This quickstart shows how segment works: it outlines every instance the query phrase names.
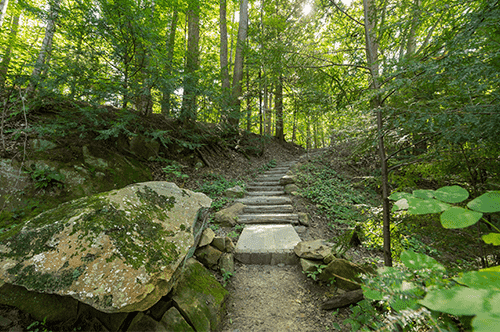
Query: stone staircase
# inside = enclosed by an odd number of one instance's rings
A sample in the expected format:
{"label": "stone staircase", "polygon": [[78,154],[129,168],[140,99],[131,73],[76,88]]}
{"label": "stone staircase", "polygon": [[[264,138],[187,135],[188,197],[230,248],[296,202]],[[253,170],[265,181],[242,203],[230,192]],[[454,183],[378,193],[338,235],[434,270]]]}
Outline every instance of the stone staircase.
{"label": "stone staircase", "polygon": [[294,213],[291,199],[285,194],[284,186],[279,183],[281,179],[296,162],[287,162],[279,164],[256,178],[254,182],[247,186],[247,193],[245,197],[236,201],[245,205],[243,213],[239,215],[238,222],[247,225],[240,236],[235,251],[235,258],[244,264],[295,264],[299,262],[293,250],[296,244],[301,241],[293,226],[299,223],[298,214]]}

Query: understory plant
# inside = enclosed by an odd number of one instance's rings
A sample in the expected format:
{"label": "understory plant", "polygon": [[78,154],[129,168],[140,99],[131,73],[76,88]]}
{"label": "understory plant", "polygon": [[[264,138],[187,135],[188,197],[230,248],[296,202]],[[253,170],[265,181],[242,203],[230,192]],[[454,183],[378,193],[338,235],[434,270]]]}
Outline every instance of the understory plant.
{"label": "understory plant", "polygon": [[[376,277],[364,276],[362,288],[366,299],[378,301],[387,309],[387,314],[378,320],[378,329],[383,330],[394,330],[415,331],[424,326],[433,326],[439,331],[471,330],[488,332],[500,330],[500,266],[462,273],[455,276],[449,276],[445,268],[433,258],[407,249],[400,256],[403,267],[384,267],[379,269]],[[487,192],[465,204],[462,203],[470,196],[466,189],[458,186],[449,186],[434,190],[416,190],[411,193],[393,193],[390,198],[396,201],[392,211],[406,210],[411,214],[441,213],[440,218],[443,228],[463,228],[476,224],[480,219],[495,231],[482,236],[482,241],[496,246],[500,245],[500,230],[485,218],[483,214],[500,212],[500,191]]]}

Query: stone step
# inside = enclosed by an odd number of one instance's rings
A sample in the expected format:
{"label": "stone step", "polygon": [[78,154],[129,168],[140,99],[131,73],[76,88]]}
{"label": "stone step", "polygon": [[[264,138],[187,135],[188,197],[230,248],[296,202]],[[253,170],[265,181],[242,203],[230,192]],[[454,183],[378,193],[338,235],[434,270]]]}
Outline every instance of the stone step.
{"label": "stone step", "polygon": [[250,185],[246,187],[247,191],[270,191],[281,191],[283,190],[283,186],[279,185],[266,186],[264,185],[258,186]]}
{"label": "stone step", "polygon": [[261,175],[273,175],[286,174],[288,171],[288,169],[284,170],[271,170],[267,171]]}
{"label": "stone step", "polygon": [[251,187],[257,187],[264,186],[268,187],[273,186],[280,186],[280,181],[278,180],[276,181],[257,181],[253,182],[248,186]]}
{"label": "stone step", "polygon": [[273,213],[292,213],[293,211],[293,206],[291,205],[257,205],[253,206],[246,206],[243,211],[244,214],[249,214],[256,213],[254,214]]}
{"label": "stone step", "polygon": [[246,193],[247,196],[278,196],[285,195],[285,192],[283,191],[251,191]]}
{"label": "stone step", "polygon": [[271,175],[267,176],[263,175],[260,176],[255,179],[255,182],[278,182],[279,184],[279,181],[285,174],[278,176]]}
{"label": "stone step", "polygon": [[242,214],[238,216],[238,223],[247,224],[284,224],[282,223],[298,224],[299,222],[298,218],[298,214],[293,214],[287,213],[283,214],[273,213],[267,213],[265,214]]}
{"label": "stone step", "polygon": [[293,250],[294,248],[301,240],[295,230],[291,225],[248,225],[243,230],[236,245],[234,253],[235,259],[245,264],[257,264],[276,265],[281,263],[289,265],[298,264],[299,260]]}
{"label": "stone step", "polygon": [[278,167],[272,168],[264,172],[264,173],[275,172],[285,172],[285,173],[291,168],[288,166],[284,166],[282,167]]}
{"label": "stone step", "polygon": [[275,196],[277,197],[271,196],[268,197],[264,196],[258,196],[254,197],[248,197],[235,200],[245,205],[280,205],[291,204],[291,200],[289,197],[283,196]]}

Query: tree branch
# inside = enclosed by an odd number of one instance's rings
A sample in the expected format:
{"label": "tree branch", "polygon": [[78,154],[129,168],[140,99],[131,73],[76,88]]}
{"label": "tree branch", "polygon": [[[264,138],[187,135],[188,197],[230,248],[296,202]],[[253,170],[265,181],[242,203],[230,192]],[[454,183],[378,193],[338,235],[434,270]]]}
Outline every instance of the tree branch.
{"label": "tree branch", "polygon": [[338,10],[354,22],[364,27],[364,23],[363,23],[358,20],[354,18],[346,12],[339,7],[336,3],[335,0],[330,0],[330,3],[338,9],[336,10]]}

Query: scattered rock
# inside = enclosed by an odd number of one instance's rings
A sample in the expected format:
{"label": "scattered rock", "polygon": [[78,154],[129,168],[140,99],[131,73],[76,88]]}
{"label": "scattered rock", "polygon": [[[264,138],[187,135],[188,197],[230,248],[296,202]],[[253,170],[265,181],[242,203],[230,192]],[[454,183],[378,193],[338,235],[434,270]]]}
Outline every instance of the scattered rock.
{"label": "scattered rock", "polygon": [[239,186],[234,186],[236,187],[229,188],[225,190],[224,195],[229,198],[243,198],[245,194],[245,190],[243,188]]}
{"label": "scattered rock", "polygon": [[[72,297],[106,313],[141,311],[148,309],[169,292],[173,285],[172,276],[194,242],[194,238],[191,229],[197,218],[200,208],[210,206],[212,200],[203,194],[179,189],[174,183],[160,182],[147,182],[65,203],[54,209],[43,213],[26,223],[20,231],[4,241],[5,245],[0,252],[0,273],[2,284],[21,286],[31,291]],[[44,304],[27,311],[35,316],[40,317],[39,309],[46,310]],[[6,300],[1,302],[10,305]]]}
{"label": "scattered rock", "polygon": [[322,263],[322,261],[315,261],[302,258],[301,257],[300,262],[303,272],[313,272],[317,270],[317,265],[321,265]]}
{"label": "scattered rock", "polygon": [[224,253],[221,257],[219,261],[219,268],[222,274],[223,273],[229,273],[233,274],[234,272],[235,267],[234,260],[234,255],[231,253]]}
{"label": "scattered rock", "polygon": [[175,331],[192,332],[196,331],[186,322],[184,318],[176,308],[172,307],[165,313],[161,320],[161,322],[167,331]]}
{"label": "scattered rock", "polygon": [[284,187],[284,190],[287,195],[288,194],[293,194],[293,193],[298,191],[299,189],[299,187],[297,185],[293,184],[289,184]]}
{"label": "scattered rock", "polygon": [[210,228],[207,228],[203,231],[198,247],[202,247],[211,244],[215,237],[215,235],[214,231]]}
{"label": "scattered rock", "polygon": [[337,258],[334,253],[331,252],[331,253],[326,256],[323,260],[324,263],[327,264],[328,264],[334,260],[337,259]]}
{"label": "scattered rock", "polygon": [[210,272],[199,262],[191,258],[186,263],[184,272],[181,277],[174,290],[174,293],[172,298],[181,314],[184,317],[190,322],[196,331],[216,331],[221,322],[223,311],[223,307],[228,294],[227,290],[225,290]]}
{"label": "scattered rock", "polygon": [[326,241],[319,239],[320,240],[304,241],[300,242],[295,246],[294,251],[298,257],[302,258],[311,259],[322,260],[331,253],[331,247],[327,245]]}
{"label": "scattered rock", "polygon": [[216,223],[224,227],[232,227],[236,225],[238,220],[238,215],[242,213],[245,207],[245,205],[241,203],[236,203],[234,204],[228,208],[221,210],[216,213],[215,214],[214,218]]}
{"label": "scattered rock", "polygon": [[88,146],[83,146],[82,149],[84,159],[85,163],[89,165],[94,168],[103,170],[109,167],[109,163],[105,160],[101,158],[94,157],[90,152]]}
{"label": "scattered rock", "polygon": [[296,181],[296,176],[294,175],[284,175],[279,181],[280,185],[286,186],[286,185],[290,184],[294,184]]}
{"label": "scattered rock", "polygon": [[141,332],[145,331],[158,332],[169,332],[160,322],[158,322],[151,317],[147,315],[146,316],[143,312],[139,312],[134,318],[128,328],[126,332]]}
{"label": "scattered rock", "polygon": [[310,219],[307,213],[301,212],[298,213],[299,223],[302,225],[306,226],[310,226]]}
{"label": "scattered rock", "polygon": [[197,259],[202,263],[209,268],[213,269],[217,267],[219,260],[222,256],[222,252],[215,248],[210,245],[206,245],[208,246],[201,247],[196,250],[195,254]]}
{"label": "scattered rock", "polygon": [[[319,279],[326,282],[330,280],[333,276],[335,279],[335,285],[340,288],[346,290],[353,290],[360,289],[360,287],[357,283],[361,281],[358,275],[362,273],[366,273],[366,271],[360,266],[344,259],[336,259],[331,262],[328,265],[322,272],[319,276]],[[354,282],[347,281],[346,279],[353,280]],[[339,279],[337,276],[343,277]]]}
{"label": "scattered rock", "polygon": [[212,245],[221,251],[228,253],[232,253],[234,251],[235,247],[234,243],[233,242],[230,237],[225,236],[227,237],[217,237],[212,241]]}
{"label": "scattered rock", "polygon": [[45,318],[47,322],[62,322],[73,318],[77,316],[78,302],[72,298],[68,297],[63,297],[55,295],[30,292],[26,288],[19,286],[4,283],[0,281],[1,286],[0,289],[0,303],[16,307],[24,312],[29,313],[38,321],[43,321]]}

